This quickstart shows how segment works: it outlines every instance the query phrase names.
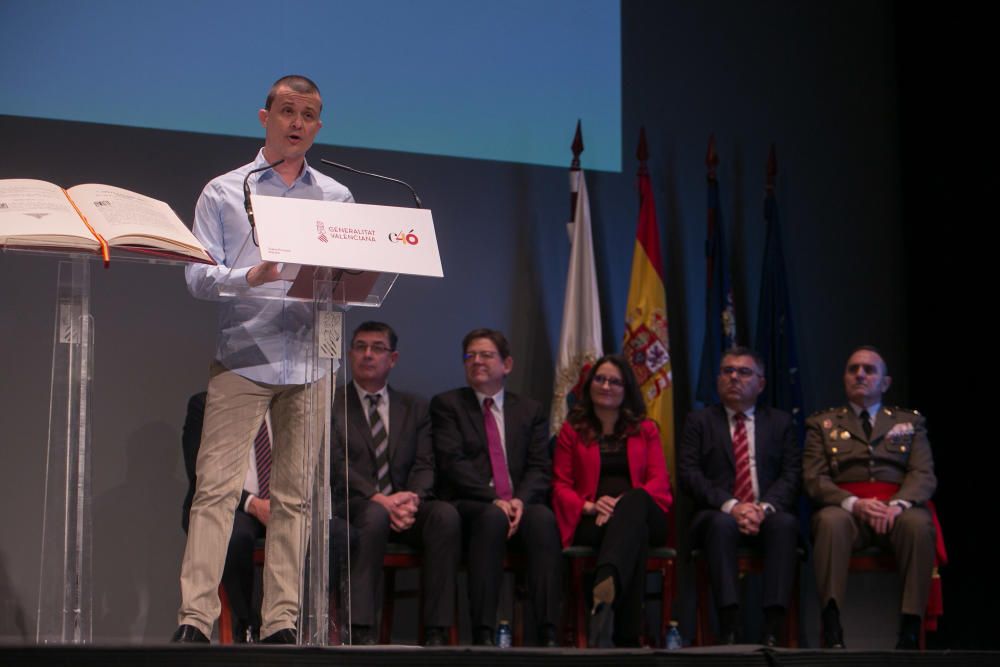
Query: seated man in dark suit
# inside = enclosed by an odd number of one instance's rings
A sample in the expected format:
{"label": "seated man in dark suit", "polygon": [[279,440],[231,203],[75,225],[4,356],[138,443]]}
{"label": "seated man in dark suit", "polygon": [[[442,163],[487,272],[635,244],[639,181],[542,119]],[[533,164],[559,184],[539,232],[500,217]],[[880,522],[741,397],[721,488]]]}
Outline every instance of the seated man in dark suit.
{"label": "seated man in dark suit", "polygon": [[774,646],[781,631],[794,582],[799,527],[795,512],[801,473],[801,455],[791,417],[787,413],[755,404],[765,385],[763,362],[755,352],[739,347],[725,352],[720,364],[717,389],[723,403],[689,414],[678,450],[678,473],[681,488],[694,499],[697,509],[691,524],[692,542],[706,553],[723,644],[740,641],[739,591],[736,552],[740,543],[761,547],[764,560],[763,593],[764,618],[762,644]]}
{"label": "seated man in dark suit", "polygon": [[[259,430],[250,454],[250,460],[239,504],[236,510],[223,573],[222,583],[237,621],[233,638],[238,642],[258,641],[261,622],[260,606],[252,603],[254,577],[253,554],[256,541],[265,536],[270,510],[269,489],[270,455],[270,436],[266,419]],[[187,533],[190,511],[196,484],[196,464],[201,438],[206,397],[207,392],[200,392],[189,399],[182,437],[183,451],[189,486],[183,505],[182,526]]]}
{"label": "seated man in dark suit", "polygon": [[346,439],[348,456],[348,508],[352,535],[351,582],[351,638],[353,644],[375,644],[375,627],[380,608],[378,593],[384,555],[388,540],[403,542],[422,550],[423,621],[425,626],[424,643],[432,646],[446,644],[446,630],[454,621],[455,584],[461,549],[459,515],[451,504],[433,499],[434,467],[431,422],[426,401],[391,388],[386,381],[399,356],[396,333],[387,323],[364,321],[353,333],[349,356],[353,382],[337,388],[333,408],[334,451],[342,453]]}
{"label": "seated man in dark suit", "polygon": [[538,625],[538,642],[544,646],[557,646],[555,627],[559,617],[561,558],[560,540],[553,512],[546,504],[551,478],[547,420],[540,404],[503,389],[513,364],[508,343],[501,332],[479,328],[467,334],[462,342],[467,386],[434,396],[431,406],[441,496],[454,504],[461,516],[467,552],[471,620],[475,645],[493,645],[506,542],[515,539],[525,551],[528,563],[528,587]]}
{"label": "seated man in dark suit", "polygon": [[804,488],[816,509],[812,519],[817,587],[822,607],[823,641],[826,648],[844,648],[844,640],[840,618],[852,550],[875,545],[893,552],[903,578],[903,593],[897,649],[917,649],[921,624],[931,588],[937,530],[928,504],[936,488],[933,459],[923,416],[911,410],[884,407],[881,398],[892,382],[880,352],[868,345],[855,349],[847,361],[843,378],[848,405],[819,412],[808,418],[803,462]]}

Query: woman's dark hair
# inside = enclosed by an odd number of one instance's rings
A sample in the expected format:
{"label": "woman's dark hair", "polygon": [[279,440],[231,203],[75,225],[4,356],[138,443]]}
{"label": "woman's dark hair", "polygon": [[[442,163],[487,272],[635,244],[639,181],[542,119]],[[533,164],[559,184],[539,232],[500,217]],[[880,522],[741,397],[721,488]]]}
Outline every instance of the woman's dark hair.
{"label": "woman's dark hair", "polygon": [[567,420],[586,442],[593,441],[602,435],[602,425],[594,410],[590,389],[598,369],[606,363],[612,364],[620,371],[624,385],[624,393],[618,419],[614,429],[614,437],[621,437],[630,435],[638,431],[639,426],[646,416],[645,406],[637,380],[628,362],[621,354],[606,355],[595,362],[588,372],[581,391],[581,396],[568,415]]}

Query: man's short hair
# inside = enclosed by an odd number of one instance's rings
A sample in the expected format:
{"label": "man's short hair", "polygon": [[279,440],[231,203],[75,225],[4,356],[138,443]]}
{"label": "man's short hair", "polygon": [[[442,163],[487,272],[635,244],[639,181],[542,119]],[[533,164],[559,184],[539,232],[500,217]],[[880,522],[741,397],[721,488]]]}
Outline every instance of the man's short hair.
{"label": "man's short hair", "polygon": [[725,350],[720,358],[720,371],[722,359],[728,356],[748,356],[752,358],[759,371],[760,375],[764,376],[766,373],[765,363],[762,356],[757,352],[745,346],[734,346]]}
{"label": "man's short hair", "polygon": [[857,351],[867,351],[876,354],[882,361],[882,375],[888,375],[888,367],[884,356],[879,349],[871,345],[859,345],[851,350],[848,356],[848,361]]}
{"label": "man's short hair", "polygon": [[307,77],[300,75],[287,75],[278,79],[271,87],[267,95],[264,108],[269,111],[279,88],[286,87],[297,93],[304,94],[313,94],[320,95],[320,91],[316,83]]}
{"label": "man's short hair", "polygon": [[510,355],[510,347],[508,342],[504,335],[499,331],[486,328],[479,328],[471,331],[463,337],[462,346],[462,354],[464,355],[472,341],[477,339],[484,338],[492,341],[495,345],[500,355],[501,359],[507,359]]}
{"label": "man's short hair", "polygon": [[391,350],[396,350],[398,341],[397,335],[391,326],[383,322],[377,321],[365,321],[357,326],[352,335],[352,344],[357,337],[359,333],[366,332],[382,333],[386,335],[389,341]]}

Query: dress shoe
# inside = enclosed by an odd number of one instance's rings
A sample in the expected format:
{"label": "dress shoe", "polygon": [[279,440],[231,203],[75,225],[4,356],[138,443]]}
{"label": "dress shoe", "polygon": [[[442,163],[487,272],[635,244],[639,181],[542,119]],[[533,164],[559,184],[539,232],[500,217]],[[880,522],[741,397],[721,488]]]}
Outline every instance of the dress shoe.
{"label": "dress shoe", "polygon": [[181,624],[177,629],[170,641],[180,643],[210,643],[209,638],[197,628],[191,625],[185,624]]}
{"label": "dress shoe", "polygon": [[842,649],[846,648],[839,616],[839,611],[835,603],[831,600],[821,613],[823,632],[823,647],[830,649]]}
{"label": "dress shoe", "polygon": [[761,639],[761,644],[766,647],[771,648],[778,647],[778,640],[776,635],[772,633],[765,633]]}
{"label": "dress shoe", "polygon": [[543,624],[538,627],[538,646],[548,648],[555,648],[559,646],[557,636],[556,627],[552,624]]}
{"label": "dress shoe", "polygon": [[473,645],[480,646],[495,646],[494,629],[489,626],[479,626],[473,630]]}
{"label": "dress shoe", "polygon": [[268,636],[261,639],[260,643],[263,644],[288,645],[297,645],[297,631],[292,628],[285,628],[275,632]]}
{"label": "dress shoe", "polygon": [[367,625],[351,625],[351,645],[360,646],[371,646],[376,644],[376,637],[372,627]]}
{"label": "dress shoe", "polygon": [[901,616],[900,629],[896,646],[896,650],[919,650],[919,635],[922,622],[920,616],[905,614]]}
{"label": "dress shoe", "polygon": [[596,606],[592,612],[589,625],[588,642],[588,648],[614,648],[613,638],[614,622],[614,617],[612,604],[601,603]]}
{"label": "dress shoe", "polygon": [[437,647],[446,646],[448,643],[448,634],[446,628],[438,626],[426,626],[424,632],[424,640],[423,645],[426,647]]}

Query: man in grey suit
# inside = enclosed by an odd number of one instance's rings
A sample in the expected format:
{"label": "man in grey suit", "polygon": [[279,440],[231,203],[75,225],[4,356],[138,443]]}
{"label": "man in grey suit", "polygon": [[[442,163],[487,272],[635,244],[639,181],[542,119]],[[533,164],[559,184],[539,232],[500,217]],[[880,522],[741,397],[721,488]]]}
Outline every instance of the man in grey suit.
{"label": "man in grey suit", "polygon": [[829,648],[845,647],[839,613],[844,600],[848,567],[852,551],[874,544],[893,552],[903,577],[903,595],[897,649],[917,649],[921,620],[927,606],[935,557],[936,528],[927,504],[937,487],[932,454],[923,417],[914,411],[883,406],[882,396],[892,383],[884,359],[874,347],[862,346],[853,351],[847,362],[843,378],[849,405],[816,413],[808,419],[803,464],[804,490],[817,507],[812,522],[815,543],[814,560],[822,613],[824,645]]}
{"label": "man in grey suit", "polygon": [[561,546],[554,515],[547,503],[551,481],[547,418],[539,403],[505,390],[505,380],[513,365],[509,344],[500,331],[478,328],[465,336],[462,349],[468,386],[440,394],[431,400],[435,452],[439,469],[441,494],[455,506],[461,516],[468,556],[470,609],[474,645],[492,645],[503,572],[502,567],[508,540],[519,544],[526,553],[528,576],[527,584],[538,624],[538,645],[555,647],[561,584]]}
{"label": "man in grey suit", "polygon": [[795,510],[801,476],[801,455],[790,414],[755,404],[765,385],[763,360],[748,348],[737,347],[726,351],[721,361],[717,383],[722,403],[693,413],[688,418],[678,450],[678,472],[681,488],[693,498],[697,508],[691,524],[693,543],[705,551],[724,644],[740,641],[737,547],[743,543],[762,549],[764,561],[763,591],[764,625],[761,643],[772,646],[777,644],[794,583],[798,525]]}
{"label": "man in grey suit", "polygon": [[353,382],[337,389],[333,409],[334,451],[343,454],[345,441],[348,461],[348,509],[353,541],[351,565],[351,626],[353,644],[375,644],[376,637],[374,629],[380,609],[379,584],[387,541],[391,540],[406,543],[422,550],[425,645],[444,645],[447,629],[454,621],[455,583],[460,555],[460,520],[453,505],[432,499],[435,482],[431,422],[426,401],[394,389],[386,382],[399,357],[396,332],[386,323],[368,321],[360,324],[353,333],[349,356]]}

